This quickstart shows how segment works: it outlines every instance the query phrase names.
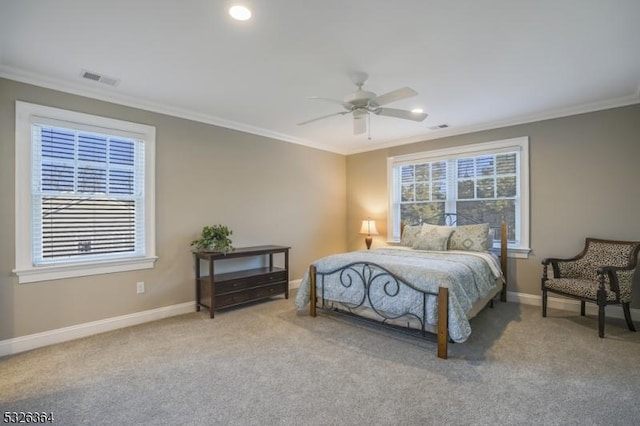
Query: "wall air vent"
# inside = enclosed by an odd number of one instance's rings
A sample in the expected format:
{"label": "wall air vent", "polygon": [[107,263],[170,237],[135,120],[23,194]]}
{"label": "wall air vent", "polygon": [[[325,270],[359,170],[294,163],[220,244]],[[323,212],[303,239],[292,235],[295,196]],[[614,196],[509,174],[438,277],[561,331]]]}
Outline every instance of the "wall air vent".
{"label": "wall air vent", "polygon": [[83,70],[81,76],[82,78],[90,80],[111,86],[116,86],[119,82],[119,80],[114,78],[98,74],[94,72]]}

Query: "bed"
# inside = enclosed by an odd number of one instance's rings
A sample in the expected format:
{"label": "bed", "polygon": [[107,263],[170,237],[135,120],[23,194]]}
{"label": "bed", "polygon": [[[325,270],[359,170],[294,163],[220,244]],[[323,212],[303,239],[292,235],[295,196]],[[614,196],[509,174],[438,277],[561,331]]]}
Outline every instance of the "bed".
{"label": "bed", "polygon": [[500,257],[491,250],[493,237],[488,224],[455,225],[458,219],[452,214],[445,214],[447,226],[426,224],[403,226],[401,245],[338,254],[325,257],[312,263],[302,280],[295,301],[297,309],[304,309],[309,303],[309,314],[314,318],[319,310],[350,315],[423,338],[437,341],[437,357],[447,359],[449,342],[463,343],[471,334],[470,320],[498,296],[506,302],[506,224],[500,225]]}

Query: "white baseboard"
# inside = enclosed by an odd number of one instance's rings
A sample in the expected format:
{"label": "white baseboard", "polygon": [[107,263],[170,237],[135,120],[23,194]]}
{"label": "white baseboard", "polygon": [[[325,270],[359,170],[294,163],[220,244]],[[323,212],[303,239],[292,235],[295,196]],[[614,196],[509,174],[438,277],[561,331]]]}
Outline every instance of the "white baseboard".
{"label": "white baseboard", "polygon": [[[18,353],[50,345],[122,328],[195,311],[195,302],[184,303],[116,317],[62,328],[0,341],[0,357]],[[299,288],[302,279],[289,281],[289,289]]]}
{"label": "white baseboard", "polygon": [[[139,324],[178,315],[194,312],[195,308],[195,302],[184,303],[121,316],[62,328],[0,341],[0,357],[14,354],[50,345]],[[554,297],[548,297],[548,308],[579,312],[580,308],[580,301]],[[541,306],[541,296],[512,292],[507,292],[507,301],[536,306]],[[625,318],[620,306],[607,306],[606,313],[608,317]],[[597,306],[587,303],[587,313],[591,315],[597,315]],[[295,289],[300,287],[301,279],[289,281],[289,289]],[[632,318],[640,318],[640,309],[631,309]]]}
{"label": "white baseboard", "polygon": [[[572,299],[557,297],[547,297],[547,304],[548,308],[576,312],[580,312],[580,301]],[[542,299],[541,295],[535,295],[512,292],[507,292],[507,301],[536,306],[542,306]],[[612,305],[606,307],[605,312],[608,317],[620,318],[624,319],[624,314],[621,305]],[[586,314],[598,316],[598,308],[596,304],[592,303],[586,303]],[[637,320],[640,319],[640,309],[635,309],[631,308],[631,316]]]}
{"label": "white baseboard", "polygon": [[187,302],[185,303],[149,310],[107,319],[90,322],[48,331],[4,340],[0,341],[0,357],[18,353],[50,345],[122,328],[195,311],[195,302]]}
{"label": "white baseboard", "polygon": [[301,283],[302,279],[299,279],[295,280],[289,281],[289,289],[295,289],[299,288]]}

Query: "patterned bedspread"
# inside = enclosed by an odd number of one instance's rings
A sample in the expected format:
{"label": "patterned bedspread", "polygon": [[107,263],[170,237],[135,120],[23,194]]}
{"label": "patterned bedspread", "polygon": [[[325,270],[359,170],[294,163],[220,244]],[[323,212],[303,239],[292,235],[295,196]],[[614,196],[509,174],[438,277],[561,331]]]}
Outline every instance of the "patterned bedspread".
{"label": "patterned bedspread", "polygon": [[[422,290],[437,293],[440,286],[449,288],[449,337],[456,342],[463,342],[472,334],[467,314],[477,300],[487,296],[496,286],[496,279],[503,279],[497,257],[488,253],[464,251],[451,251],[441,252],[414,250],[404,247],[387,247],[332,255],[318,260],[314,264],[319,272],[328,272],[355,262],[368,262],[382,266],[406,282]],[[404,314],[408,312],[419,317],[423,316],[422,297],[416,291],[404,286],[396,297],[387,297],[381,286],[372,287],[370,295],[372,304],[378,309],[391,314]],[[326,299],[344,303],[359,304],[363,297],[362,289],[356,286],[346,287],[340,283],[339,277],[335,274],[325,278],[324,294]],[[295,300],[296,308],[303,309],[309,302],[309,279],[307,270],[303,278]],[[428,296],[426,323],[433,325],[437,323],[437,296]],[[321,281],[317,280],[318,296],[321,296]]]}

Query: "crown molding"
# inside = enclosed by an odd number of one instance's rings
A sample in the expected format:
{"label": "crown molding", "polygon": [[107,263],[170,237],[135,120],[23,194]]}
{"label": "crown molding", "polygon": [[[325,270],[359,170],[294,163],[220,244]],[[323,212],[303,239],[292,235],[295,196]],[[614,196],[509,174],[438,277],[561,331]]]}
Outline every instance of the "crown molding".
{"label": "crown molding", "polygon": [[104,89],[91,87],[14,68],[4,65],[0,65],[0,77],[24,83],[98,100],[190,120],[278,140],[343,155],[349,155],[373,151],[413,143],[518,125],[626,106],[640,103],[640,84],[632,94],[612,99],[586,104],[535,113],[512,118],[507,120],[501,120],[439,130],[407,138],[397,139],[368,147],[352,149],[348,147],[341,149],[318,142],[300,138],[194,111],[175,107],[135,97],[127,96]]}
{"label": "crown molding", "polygon": [[320,143],[249,125],[186,109],[178,108],[136,97],[119,94],[107,89],[88,87],[82,84],[70,82],[62,79],[58,79],[2,65],[0,65],[0,77],[19,82],[111,103],[157,113],[190,120],[278,140],[345,155],[345,152],[339,152]]}
{"label": "crown molding", "polygon": [[425,134],[386,142],[375,146],[370,149],[353,150],[348,152],[347,155],[360,153],[431,140],[483,131],[491,130],[559,118],[604,110],[632,105],[640,103],[640,84],[633,94],[617,98],[586,104],[525,115],[504,120],[482,123],[456,128],[451,128],[433,131],[429,134]]}

